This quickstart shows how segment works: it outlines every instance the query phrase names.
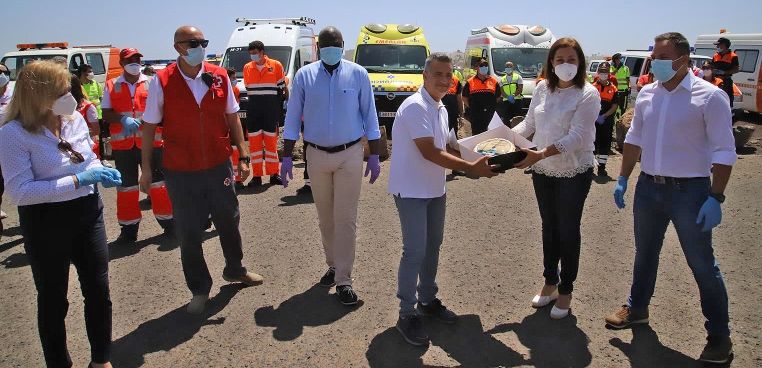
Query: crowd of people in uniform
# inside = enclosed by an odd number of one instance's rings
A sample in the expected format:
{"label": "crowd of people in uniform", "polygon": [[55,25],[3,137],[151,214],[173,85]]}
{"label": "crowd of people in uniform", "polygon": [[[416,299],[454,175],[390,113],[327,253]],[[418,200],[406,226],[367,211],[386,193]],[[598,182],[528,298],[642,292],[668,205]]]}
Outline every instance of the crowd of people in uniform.
{"label": "crowd of people in uniform", "polygon": [[[243,241],[239,229],[240,215],[236,191],[251,174],[254,187],[262,184],[262,175],[286,188],[293,177],[295,142],[303,138],[327,269],[317,283],[335,289],[342,305],[357,305],[359,298],[353,286],[358,204],[364,175],[372,185],[381,175],[381,134],[367,70],[343,58],[344,41],[340,30],[329,26],[318,34],[319,60],[298,70],[288,91],[281,63],[266,56],[266,45],[256,40],[249,44],[250,61],[242,70],[248,99],[246,123],[240,121],[234,72],[203,61],[208,41],[198,27],[182,26],[173,34],[177,60],[151,77],[141,73],[141,52],[131,47],[119,53],[124,72],[101,88],[84,65],[73,79],[66,67],[54,61],[35,61],[19,69],[13,97],[1,99],[5,112],[0,131],[0,161],[8,194],[18,209],[21,229],[38,296],[38,325],[45,361],[50,366],[72,366],[66,343],[68,268],[75,265],[85,300],[85,317],[93,367],[110,367],[112,311],[108,277],[108,249],[100,189],[116,187],[119,244],[136,241],[141,217],[139,192],[148,193],[155,217],[167,235],[179,240],[182,269],[191,297],[187,312],[203,313],[213,281],[202,252],[203,233],[212,223],[218,232],[225,261],[223,280],[251,285],[261,284],[264,278],[243,266]],[[609,327],[618,329],[649,322],[648,306],[654,291],[659,255],[667,225],[672,222],[699,288],[708,340],[699,360],[720,363],[732,356],[726,287],[712,251],[712,229],[721,222],[723,194],[736,158],[728,93],[717,87],[710,74],[723,69],[726,84],[737,60],[722,51],[700,78],[689,67],[689,42],[678,32],[656,36],[652,58],[652,83],[643,84],[635,104],[632,125],[625,140],[622,164],[613,196],[616,207],[625,208],[624,195],[638,159],[641,167],[633,208],[636,252],[631,292],[627,301],[604,320]],[[387,186],[399,213],[403,243],[398,272],[399,318],[395,326],[405,341],[416,346],[428,344],[423,315],[445,323],[456,323],[459,317],[438,298],[436,278],[445,222],[447,168],[477,180],[498,175],[486,156],[469,163],[448,143],[449,129],[460,129],[465,115],[475,135],[485,131],[496,110],[507,124],[523,113],[523,80],[510,60],[500,80],[489,75],[488,61],[480,60],[477,73],[463,83],[454,75],[451,57],[433,52],[425,62],[423,86],[400,106],[393,127],[394,143]],[[594,82],[586,81],[584,52],[576,39],[562,38],[554,42],[523,119],[513,129],[536,145],[515,168],[529,169],[542,221],[543,283],[530,304],[537,309],[553,304],[549,317],[562,320],[570,314],[582,242],[581,221],[594,170],[605,176],[616,110],[626,108],[629,72],[617,56],[599,66]],[[108,125],[115,168],[103,160],[103,146],[97,146],[100,119]],[[282,157],[278,157],[278,128],[284,99],[286,103]],[[8,69],[0,65],[0,89],[7,84]],[[366,161],[360,139],[367,138],[370,153]],[[670,145],[670,139],[681,139],[682,145]]]}

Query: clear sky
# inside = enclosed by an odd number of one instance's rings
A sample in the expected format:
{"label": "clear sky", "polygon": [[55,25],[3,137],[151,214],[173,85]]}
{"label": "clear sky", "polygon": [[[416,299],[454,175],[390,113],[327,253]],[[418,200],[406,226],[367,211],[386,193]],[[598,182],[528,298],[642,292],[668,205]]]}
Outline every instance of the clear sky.
{"label": "clear sky", "polygon": [[[353,48],[361,25],[368,23],[413,23],[422,26],[433,51],[452,51],[463,48],[470,29],[499,24],[538,24],[548,27],[557,37],[572,36],[580,41],[586,53],[611,53],[626,49],[646,49],[651,43],[654,35],[668,31],[681,31],[692,44],[699,34],[718,33],[721,27],[733,33],[762,33],[762,0],[703,0],[681,1],[669,0],[579,1],[569,0],[467,1],[380,0],[330,1],[282,0],[271,1],[249,0],[180,1],[160,0],[0,0],[0,54],[14,50],[16,44],[63,41],[73,44],[111,44],[117,47],[138,47],[147,58],[176,57],[172,44],[173,31],[180,25],[188,24],[200,27],[210,41],[208,53],[223,53],[237,17],[264,18],[307,16],[317,20],[315,31],[332,24],[343,32],[348,49]],[[719,3],[723,10],[717,16]]]}

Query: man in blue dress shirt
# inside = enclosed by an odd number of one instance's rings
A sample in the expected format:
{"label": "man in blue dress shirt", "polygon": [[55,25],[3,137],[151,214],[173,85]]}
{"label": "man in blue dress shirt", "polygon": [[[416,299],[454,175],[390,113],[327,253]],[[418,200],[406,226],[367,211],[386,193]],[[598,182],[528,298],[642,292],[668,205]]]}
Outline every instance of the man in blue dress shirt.
{"label": "man in blue dress shirt", "polygon": [[313,197],[318,213],[319,222],[328,270],[320,280],[320,285],[327,287],[337,285],[337,294],[343,305],[355,305],[359,300],[352,288],[351,273],[355,256],[356,227],[357,211],[363,173],[363,146],[359,143],[362,137],[367,137],[371,149],[364,175],[370,175],[370,184],[374,183],[380,174],[379,152],[381,147],[379,125],[372,89],[367,71],[359,65],[342,59],[344,42],[340,31],[333,27],[328,27],[319,32],[318,41],[320,60],[301,68],[294,77],[284,127],[284,149],[281,172],[284,188],[293,177],[292,154],[295,142],[299,137],[303,119],[304,139],[309,159],[307,167],[312,184]]}

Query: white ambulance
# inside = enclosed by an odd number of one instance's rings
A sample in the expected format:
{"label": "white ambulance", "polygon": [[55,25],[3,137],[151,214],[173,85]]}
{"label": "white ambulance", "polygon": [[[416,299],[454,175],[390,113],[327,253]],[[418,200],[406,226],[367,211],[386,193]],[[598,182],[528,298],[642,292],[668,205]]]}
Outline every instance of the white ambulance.
{"label": "white ambulance", "polygon": [[463,67],[464,79],[475,75],[479,60],[484,59],[488,61],[491,74],[497,78],[503,77],[506,61],[513,61],[516,71],[521,74],[523,81],[524,108],[528,107],[533,92],[537,77],[546,61],[551,46],[557,39],[550,30],[542,26],[511,25],[505,24],[497,26],[490,26],[479,29],[473,29],[467,41],[465,59]]}
{"label": "white ambulance", "polygon": [[300,18],[262,19],[239,18],[235,20],[239,25],[233,31],[221,61],[220,66],[234,69],[238,78],[237,85],[241,92],[241,100],[239,116],[245,118],[248,99],[245,93],[245,86],[243,82],[243,66],[251,61],[248,50],[249,43],[256,40],[262,41],[265,46],[265,52],[267,56],[280,62],[283,66],[289,84],[296,72],[301,67],[317,60],[317,48],[314,30],[310,26],[316,23],[314,19],[302,17]]}
{"label": "white ambulance", "polygon": [[697,54],[706,56],[712,58],[717,49],[714,43],[721,37],[728,38],[731,42],[731,49],[738,55],[740,71],[732,76],[733,81],[740,90],[742,94],[740,101],[737,96],[734,102],[734,108],[758,113],[762,112],[762,54],[762,33],[750,34],[718,33],[720,34],[713,34],[699,35],[694,46]]}

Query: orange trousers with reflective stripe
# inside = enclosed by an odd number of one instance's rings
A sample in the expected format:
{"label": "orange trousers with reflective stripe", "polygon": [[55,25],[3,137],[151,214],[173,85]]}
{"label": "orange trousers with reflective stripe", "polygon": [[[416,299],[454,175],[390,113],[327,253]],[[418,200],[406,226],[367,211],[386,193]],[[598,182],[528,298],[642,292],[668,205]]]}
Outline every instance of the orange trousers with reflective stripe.
{"label": "orange trousers with reflective stripe", "polygon": [[[278,134],[260,130],[249,134],[249,147],[251,158],[251,164],[252,176],[256,177],[260,177],[264,175],[275,175],[279,174],[280,167],[277,149],[278,138]],[[263,170],[263,162],[264,164],[264,173]]]}
{"label": "orange trousers with reflective stripe", "polygon": [[[134,147],[128,150],[114,150],[112,154],[114,158],[116,168],[122,176],[122,186],[117,187],[117,218],[120,225],[131,225],[138,224],[142,217],[139,204],[140,195],[138,188],[139,169],[141,161],[141,150]],[[173,218],[172,206],[167,192],[161,167],[163,149],[154,148],[152,159],[152,178],[153,182],[149,191],[153,212],[157,220],[169,220]]]}

